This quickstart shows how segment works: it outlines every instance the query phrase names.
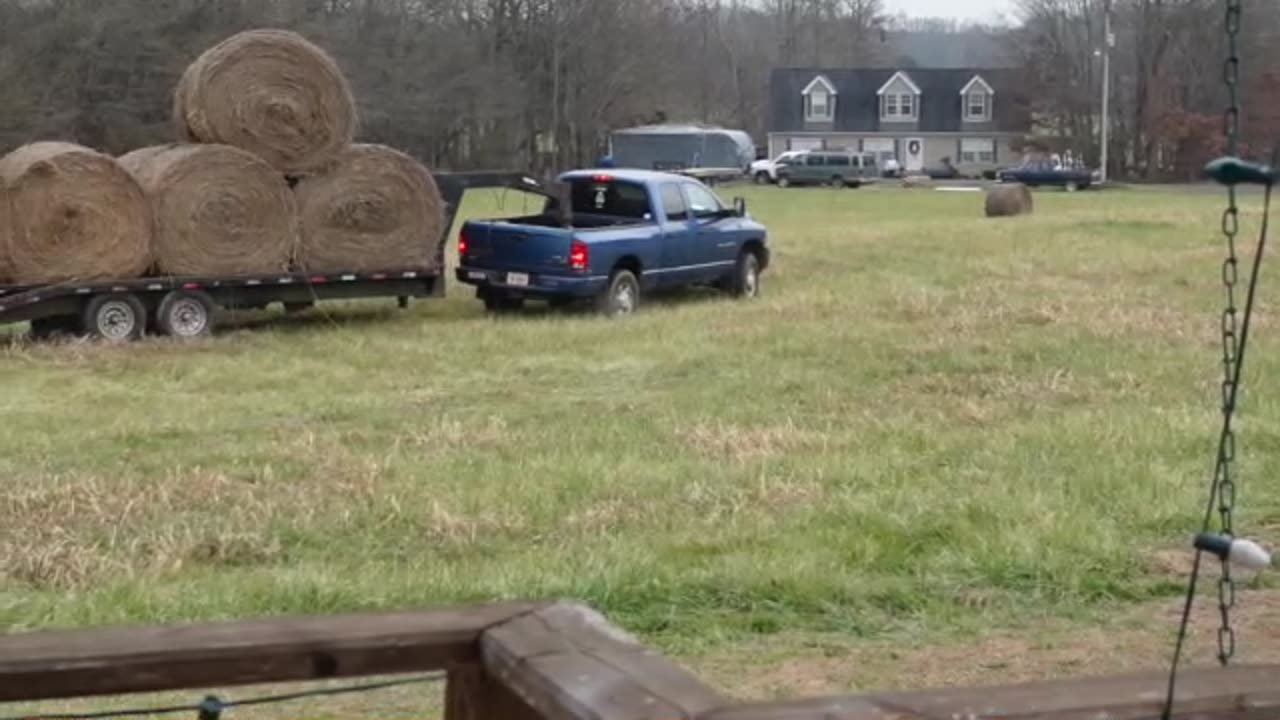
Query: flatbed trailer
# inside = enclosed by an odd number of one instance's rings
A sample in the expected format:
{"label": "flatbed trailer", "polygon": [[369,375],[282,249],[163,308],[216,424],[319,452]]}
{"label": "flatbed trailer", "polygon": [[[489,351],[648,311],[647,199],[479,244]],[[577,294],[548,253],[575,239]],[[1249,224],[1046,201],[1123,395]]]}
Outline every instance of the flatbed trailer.
{"label": "flatbed trailer", "polygon": [[434,176],[445,204],[445,219],[433,267],[318,273],[291,272],[230,276],[165,276],[66,282],[39,286],[0,286],[0,325],[30,321],[33,335],[41,337],[62,333],[83,334],[111,341],[129,341],[143,336],[150,330],[180,338],[198,337],[211,333],[218,309],[260,309],[278,301],[288,310],[304,309],[319,301],[334,299],[395,298],[403,309],[414,298],[439,298],[445,296],[445,247],[467,189],[502,188],[547,195],[541,183],[524,173],[500,172],[441,173]]}

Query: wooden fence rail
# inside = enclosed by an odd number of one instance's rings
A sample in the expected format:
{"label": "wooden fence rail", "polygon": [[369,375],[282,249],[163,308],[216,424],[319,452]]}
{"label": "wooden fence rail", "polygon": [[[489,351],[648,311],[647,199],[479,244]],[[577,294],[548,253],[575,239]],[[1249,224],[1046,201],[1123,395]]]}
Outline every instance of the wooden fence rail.
{"label": "wooden fence rail", "polygon": [[[49,700],[146,692],[447,670],[446,719],[455,720],[976,720],[980,718],[1066,720],[1151,720],[1160,716],[1165,686],[1164,673],[1023,685],[850,696],[740,705],[616,627],[590,608],[570,603],[510,603],[413,612],[261,620],[166,627],[121,628],[0,635],[0,702]],[[1174,715],[1181,720],[1280,720],[1280,665],[1183,672]]]}

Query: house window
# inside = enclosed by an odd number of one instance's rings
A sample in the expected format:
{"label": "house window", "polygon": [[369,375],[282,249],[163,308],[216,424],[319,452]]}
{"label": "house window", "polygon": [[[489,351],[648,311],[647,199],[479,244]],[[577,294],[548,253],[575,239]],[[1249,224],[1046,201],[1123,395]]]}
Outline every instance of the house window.
{"label": "house window", "polygon": [[966,96],[965,107],[965,120],[972,121],[982,121],[990,119],[990,95],[982,91],[975,91],[970,93]]}
{"label": "house window", "polygon": [[823,90],[815,90],[805,96],[806,110],[806,120],[819,122],[830,121],[833,115],[834,96]]}
{"label": "house window", "polygon": [[960,161],[965,164],[995,164],[995,140],[990,138],[961,139]]}
{"label": "house window", "polygon": [[912,120],[916,118],[916,107],[915,96],[909,93],[896,94],[892,93],[883,95],[883,107],[882,118],[888,120]]}

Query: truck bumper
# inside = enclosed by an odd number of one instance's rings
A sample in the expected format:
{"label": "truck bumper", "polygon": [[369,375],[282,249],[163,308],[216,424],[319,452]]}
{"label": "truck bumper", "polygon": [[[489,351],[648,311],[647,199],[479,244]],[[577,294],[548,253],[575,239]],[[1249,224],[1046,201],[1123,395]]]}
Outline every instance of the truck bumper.
{"label": "truck bumper", "polygon": [[527,284],[511,282],[510,273],[503,271],[465,267],[461,267],[456,269],[456,276],[459,282],[477,287],[479,289],[497,291],[511,297],[593,297],[603,292],[609,279],[604,276],[569,276],[532,273],[517,273],[517,277],[522,276],[527,280]]}

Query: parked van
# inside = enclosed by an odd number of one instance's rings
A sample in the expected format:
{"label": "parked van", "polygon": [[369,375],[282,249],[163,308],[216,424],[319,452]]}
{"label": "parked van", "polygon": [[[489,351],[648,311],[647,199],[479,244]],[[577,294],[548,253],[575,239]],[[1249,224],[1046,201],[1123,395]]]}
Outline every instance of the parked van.
{"label": "parked van", "polygon": [[880,175],[875,153],[858,153],[846,151],[810,151],[801,156],[782,161],[777,168],[777,184],[781,187],[796,185],[829,185],[833,187],[858,187],[863,184],[874,182]]}

